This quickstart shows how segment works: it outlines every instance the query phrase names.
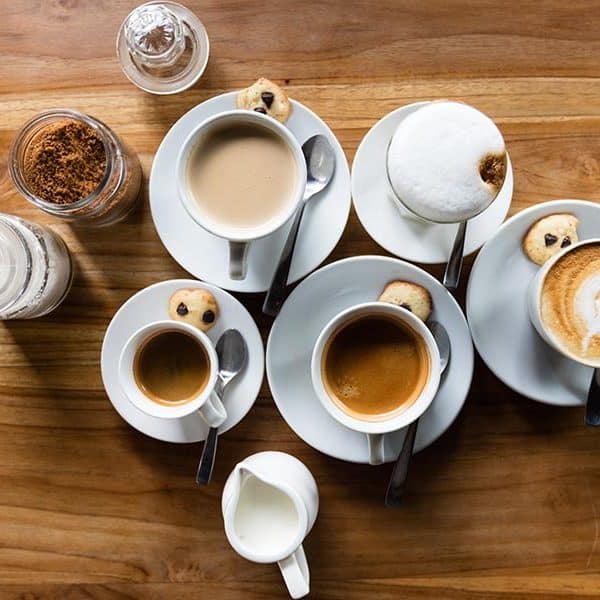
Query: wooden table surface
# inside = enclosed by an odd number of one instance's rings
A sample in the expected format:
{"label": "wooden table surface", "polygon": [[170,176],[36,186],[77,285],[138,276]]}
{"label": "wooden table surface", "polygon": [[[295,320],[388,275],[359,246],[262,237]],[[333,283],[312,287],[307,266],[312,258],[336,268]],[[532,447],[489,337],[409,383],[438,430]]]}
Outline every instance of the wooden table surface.
{"label": "wooden table surface", "polygon": [[[600,432],[584,428],[582,409],[550,408],[521,397],[500,383],[479,360],[466,406],[448,433],[415,459],[406,505],[397,510],[384,509],[383,495],[391,468],[347,464],[322,455],[298,439],[279,416],[265,383],[249,417],[221,438],[213,484],[199,490],[193,479],[202,444],[172,445],[146,438],[120,419],[104,393],[98,364],[103,334],[114,312],[134,292],[154,282],[186,275],[161,246],[150,217],[146,192],[142,209],[129,222],[101,231],[76,230],[30,207],[12,188],[5,165],[9,144],[19,126],[41,109],[62,106],[83,110],[107,122],[139,153],[147,179],[155,149],[169,128],[185,111],[215,94],[247,85],[261,74],[283,83],[290,95],[313,109],[335,130],[350,162],[362,137],[379,118],[399,105],[430,98],[459,98],[476,106],[495,118],[505,136],[516,174],[512,214],[534,203],[564,197],[598,199],[600,178],[600,4],[583,0],[498,2],[364,0],[247,2],[224,0],[188,1],[208,28],[212,54],[205,75],[194,89],[172,97],[151,97],[127,82],[113,51],[118,25],[137,2],[106,0],[5,0],[0,3],[0,210],[49,224],[63,235],[75,256],[77,272],[72,293],[56,313],[37,321],[3,323],[0,333],[0,599],[271,599],[287,597],[276,566],[248,563],[233,552],[225,539],[220,511],[221,489],[234,464],[251,453],[272,448],[290,452],[306,463],[317,478],[321,496],[320,516],[305,545],[311,568],[312,597],[320,599],[473,598],[579,598],[600,596]],[[365,233],[353,212],[343,237],[329,260],[362,254],[386,254]],[[270,321],[260,315],[261,295],[238,295],[258,321],[266,341]]]}

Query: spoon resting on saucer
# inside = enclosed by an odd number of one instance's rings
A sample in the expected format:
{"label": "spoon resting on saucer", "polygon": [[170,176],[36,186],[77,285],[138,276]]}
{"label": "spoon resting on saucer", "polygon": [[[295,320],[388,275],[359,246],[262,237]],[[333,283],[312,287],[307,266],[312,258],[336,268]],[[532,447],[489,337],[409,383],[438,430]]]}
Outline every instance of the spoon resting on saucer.
{"label": "spoon resting on saucer", "polygon": [[[417,419],[408,426],[401,450],[393,469],[385,496],[385,506],[398,506],[401,502],[406,488],[406,484],[410,463],[413,453],[419,419]],[[440,323],[436,321],[430,321],[428,326],[435,340],[439,350],[440,358],[440,373],[443,375],[450,361],[451,347],[449,336],[444,326]]]}
{"label": "spoon resting on saucer", "polygon": [[[216,349],[219,365],[217,380],[214,391],[222,401],[224,392],[228,384],[242,371],[246,364],[248,355],[248,348],[245,340],[237,329],[228,329],[221,336],[217,342]],[[211,427],[204,445],[197,472],[196,481],[199,485],[209,484],[215,460],[218,432],[218,427]]]}
{"label": "spoon resting on saucer", "polygon": [[335,155],[333,147],[325,135],[317,134],[305,141],[302,148],[307,168],[307,181],[304,196],[293,217],[292,224],[262,308],[263,313],[270,316],[276,316],[279,312],[284,301],[287,282],[297,237],[305,206],[309,200],[323,190],[331,182],[335,169]]}

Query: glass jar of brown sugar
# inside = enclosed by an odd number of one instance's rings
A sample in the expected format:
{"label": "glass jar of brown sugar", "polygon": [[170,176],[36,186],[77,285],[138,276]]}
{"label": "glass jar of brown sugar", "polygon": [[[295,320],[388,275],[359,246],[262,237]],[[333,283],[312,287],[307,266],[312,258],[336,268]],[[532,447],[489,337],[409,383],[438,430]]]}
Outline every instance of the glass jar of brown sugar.
{"label": "glass jar of brown sugar", "polygon": [[135,208],[142,180],[141,166],[137,157],[104,123],[88,115],[70,109],[53,109],[39,114],[23,126],[12,143],[9,156],[9,172],[15,186],[28,201],[49,214],[84,225],[95,226],[109,225],[125,219]]}

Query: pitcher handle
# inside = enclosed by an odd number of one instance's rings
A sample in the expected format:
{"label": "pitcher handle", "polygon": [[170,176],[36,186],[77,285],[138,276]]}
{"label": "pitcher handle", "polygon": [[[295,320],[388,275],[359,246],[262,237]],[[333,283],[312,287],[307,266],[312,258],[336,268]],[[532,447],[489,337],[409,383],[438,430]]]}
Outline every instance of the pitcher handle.
{"label": "pitcher handle", "polygon": [[287,587],[290,597],[294,599],[304,597],[309,593],[310,589],[309,585],[310,579],[309,569],[305,553],[301,544],[291,555],[279,561],[278,564]]}
{"label": "pitcher handle", "polygon": [[227,416],[226,410],[218,395],[213,391],[199,410],[200,414],[206,423],[211,427],[217,428],[226,420]]}
{"label": "pitcher handle", "polygon": [[367,434],[369,457],[369,464],[374,465],[379,465],[384,463],[384,434]]}
{"label": "pitcher handle", "polygon": [[247,257],[249,246],[249,242],[239,242],[229,241],[229,275],[232,280],[242,280],[246,278],[247,268]]}

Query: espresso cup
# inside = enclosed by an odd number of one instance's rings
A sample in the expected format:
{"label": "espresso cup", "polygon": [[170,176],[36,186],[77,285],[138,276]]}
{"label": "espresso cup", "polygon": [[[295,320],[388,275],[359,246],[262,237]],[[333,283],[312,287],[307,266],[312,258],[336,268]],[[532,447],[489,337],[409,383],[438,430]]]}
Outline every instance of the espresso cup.
{"label": "espresso cup", "polygon": [[[323,406],[332,417],[346,427],[365,434],[367,438],[369,451],[369,463],[374,465],[384,463],[384,434],[402,429],[420,417],[430,405],[439,387],[441,370],[439,350],[432,334],[423,322],[412,313],[398,306],[380,302],[368,302],[353,306],[339,313],[328,322],[319,335],[312,353],[311,372],[313,387]],[[424,352],[423,364],[418,367],[427,369],[421,389],[405,408],[401,407],[386,413],[370,415],[362,418],[352,415],[350,410],[344,410],[339,406],[344,402],[332,397],[333,393],[329,388],[324,366],[324,359],[333,340],[347,326],[369,317],[389,319],[396,322],[411,333]],[[374,373],[374,377],[386,377],[386,373]],[[400,361],[398,368],[403,366]]]}
{"label": "espresso cup", "polygon": [[[303,198],[306,184],[306,162],[300,145],[289,129],[274,119],[254,111],[242,110],[231,110],[208,118],[191,131],[180,150],[176,167],[176,177],[179,197],[186,210],[193,220],[207,231],[229,242],[229,269],[231,278],[237,280],[245,279],[247,270],[247,258],[249,247],[252,241],[269,236],[285,224],[295,212]],[[236,128],[248,125],[263,129],[275,135],[290,151],[294,168],[294,181],[289,197],[282,202],[279,210],[255,226],[243,227],[234,224],[216,220],[200,207],[198,198],[189,185],[188,176],[189,161],[195,149],[205,141],[209,140],[211,135],[225,130],[235,132]],[[227,179],[228,173],[224,172],[222,177]],[[248,198],[240,198],[240,202],[245,202]]]}
{"label": "espresso cup", "polygon": [[[587,357],[577,352],[564,340],[572,336],[575,341],[579,341],[580,336],[577,331],[563,332],[567,334],[561,337],[559,330],[570,326],[568,315],[561,319],[561,323],[554,327],[544,320],[542,307],[543,303],[544,293],[552,293],[544,290],[545,284],[549,277],[552,277],[553,269],[557,263],[570,254],[579,252],[586,247],[594,245],[600,247],[600,238],[595,238],[576,243],[565,248],[549,259],[542,265],[530,283],[527,294],[527,304],[530,320],[532,324],[542,339],[551,347],[566,357],[579,363],[594,368],[600,368],[600,357]],[[600,334],[600,315],[597,308],[600,287],[596,287],[588,298],[590,304],[588,314],[590,320],[588,324],[590,339]],[[553,290],[561,295],[561,302],[568,301],[573,293],[565,287],[565,291]],[[559,276],[569,279],[570,272],[566,271]],[[600,277],[600,270],[594,277]],[[576,307],[572,306],[572,310],[576,311]],[[572,300],[575,301],[576,292]]]}
{"label": "espresso cup", "polygon": [[[218,359],[215,348],[207,335],[196,328],[186,323],[170,320],[163,320],[150,323],[140,328],[129,337],[120,354],[118,371],[120,384],[130,402],[140,410],[150,416],[167,419],[181,418],[198,411],[209,427],[218,427],[226,420],[227,414],[222,402],[214,391],[218,372]],[[208,372],[205,384],[192,396],[181,402],[171,404],[154,401],[142,390],[135,377],[135,362],[139,351],[153,338],[158,335],[167,332],[178,332],[186,334],[196,342],[205,353],[208,364]]]}

